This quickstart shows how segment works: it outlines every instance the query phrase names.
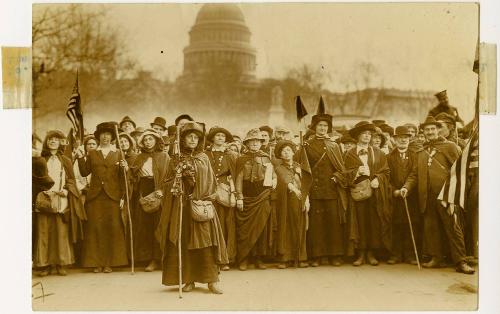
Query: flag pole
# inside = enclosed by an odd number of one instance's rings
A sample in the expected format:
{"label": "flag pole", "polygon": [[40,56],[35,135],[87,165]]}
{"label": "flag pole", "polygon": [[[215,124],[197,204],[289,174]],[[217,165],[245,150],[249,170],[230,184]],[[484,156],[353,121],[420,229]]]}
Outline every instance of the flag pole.
{"label": "flag pole", "polygon": [[[129,203],[129,192],[128,188],[127,171],[124,167],[123,170],[125,185],[125,191],[126,197],[125,201],[127,209],[128,219],[129,224],[130,240],[131,263],[131,274],[134,274],[134,265],[135,267],[134,260],[133,237],[133,232],[131,216],[130,208]],[[114,126],[115,128],[116,142],[120,152],[122,160],[125,160],[125,156],[120,144],[119,139],[118,125],[116,123]]]}
{"label": "flag pole", "polygon": [[[183,189],[182,176],[181,174],[179,178],[178,176],[180,190],[179,197],[179,216],[178,239],[178,266],[179,282],[178,291],[179,297],[181,300],[183,296],[182,293],[182,246],[182,233],[183,211]],[[176,133],[175,148],[178,158],[178,162],[181,163],[180,136],[180,128],[181,127],[177,126]],[[175,174],[178,175],[180,174]]]}

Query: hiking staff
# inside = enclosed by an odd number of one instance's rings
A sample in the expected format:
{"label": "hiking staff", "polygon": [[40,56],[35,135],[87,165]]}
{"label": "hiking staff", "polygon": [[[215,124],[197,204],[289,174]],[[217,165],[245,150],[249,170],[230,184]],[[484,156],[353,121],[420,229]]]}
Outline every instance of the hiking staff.
{"label": "hiking staff", "polygon": [[409,224],[412,241],[414,249],[414,251],[417,263],[419,270],[421,270],[421,267],[417,250],[417,248],[414,235],[412,224],[409,211],[406,197],[403,197],[406,212]]}
{"label": "hiking staff", "polygon": [[[182,176],[181,172],[176,174],[177,178],[175,179],[179,180],[178,184],[179,190],[178,192],[179,196],[179,215],[178,248],[178,262],[179,284],[178,291],[180,300],[182,297],[182,252],[181,248],[182,238],[183,202],[183,189]],[[176,135],[176,139],[174,144],[175,146],[175,151],[177,154],[179,164],[181,161],[180,136],[180,128],[181,127],[177,126]]]}
{"label": "hiking staff", "polygon": [[[299,124],[299,130],[300,152],[304,152],[299,157],[300,159],[308,157],[305,154],[304,147],[303,128],[305,128],[305,124],[304,117],[308,114],[306,109],[301,100],[300,96],[296,96],[296,108],[297,120]],[[302,203],[302,211],[299,216],[299,239],[297,251],[295,259],[295,262],[298,267],[299,263],[300,255],[302,248],[303,237],[306,230],[302,230],[307,227],[307,212],[304,207],[306,203]],[[298,161],[302,164],[303,160]],[[306,195],[302,195],[302,197],[307,197]]]}
{"label": "hiking staff", "polygon": [[[125,191],[126,197],[125,201],[127,209],[130,236],[131,268],[131,274],[134,274],[134,268],[135,264],[134,261],[133,238],[133,232],[131,216],[129,200],[129,192],[128,187],[127,172],[126,168],[123,168],[124,179],[125,183]],[[121,147],[119,139],[118,125],[116,124],[114,125],[117,145],[121,155],[122,160],[125,160],[125,155]]]}

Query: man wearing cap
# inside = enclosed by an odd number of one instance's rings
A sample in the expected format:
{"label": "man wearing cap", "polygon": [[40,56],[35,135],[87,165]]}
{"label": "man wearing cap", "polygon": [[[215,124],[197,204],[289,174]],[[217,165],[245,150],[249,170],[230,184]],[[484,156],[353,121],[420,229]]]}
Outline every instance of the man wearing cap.
{"label": "man wearing cap", "polygon": [[429,111],[429,116],[436,117],[439,113],[443,112],[448,114],[452,116],[456,122],[459,122],[463,124],[463,121],[459,115],[458,112],[457,108],[450,105],[449,102],[446,90],[442,90],[444,91],[439,92],[434,95],[437,99],[439,103],[438,104],[438,105],[433,108]]}
{"label": "man wearing cap", "polygon": [[[439,267],[443,264],[445,252],[445,240],[447,240],[450,248],[451,258],[456,265],[456,271],[468,274],[474,273],[474,269],[467,264],[465,259],[466,255],[462,228],[457,221],[457,213],[453,211],[454,207],[445,208],[437,198],[446,180],[449,176],[451,166],[459,156],[458,146],[437,134],[440,124],[434,117],[429,116],[421,126],[427,141],[417,156],[417,165],[419,205],[423,214],[423,254],[431,256],[431,260],[422,266],[432,268]],[[446,234],[445,239],[440,235]]]}
{"label": "man wearing cap", "polygon": [[188,122],[193,122],[194,120],[190,115],[186,114],[180,114],[175,120],[175,126],[177,126],[180,128],[182,128],[184,124],[185,124]]}
{"label": "man wearing cap", "polygon": [[340,139],[340,143],[342,144],[342,149],[343,155],[345,155],[347,151],[356,146],[357,141],[352,138],[347,131]]}
{"label": "man wearing cap", "polygon": [[391,256],[387,262],[389,264],[395,264],[403,261],[412,264],[417,264],[412,241],[404,200],[406,198],[416,243],[420,243],[420,214],[418,210],[418,204],[417,193],[413,188],[416,182],[417,153],[409,149],[409,145],[411,134],[410,130],[405,126],[398,126],[395,131],[395,136],[394,136],[396,147],[387,157],[390,170],[390,176],[393,194],[392,232],[393,238]]}
{"label": "man wearing cap", "polygon": [[276,126],[275,131],[275,141],[276,143],[283,140],[289,140],[290,132],[289,130],[282,126]]}
{"label": "man wearing cap", "polygon": [[312,182],[306,190],[310,198],[309,227],[307,234],[307,253],[311,266],[316,267],[320,265],[322,259],[329,258],[329,263],[335,266],[339,266],[343,263],[342,258],[344,254],[344,228],[346,221],[346,212],[348,204],[348,200],[345,190],[347,173],[345,169],[342,153],[339,146],[328,135],[332,130],[332,116],[328,114],[317,114],[312,117],[311,127],[315,132],[304,144],[305,153],[299,152],[298,156],[305,156],[307,166],[303,170],[312,173]]}
{"label": "man wearing cap", "polygon": [[424,141],[420,140],[417,135],[419,130],[418,131],[418,127],[415,124],[411,123],[407,123],[403,126],[407,127],[410,137],[409,149],[415,152],[416,152],[422,149]]}
{"label": "man wearing cap", "polygon": [[264,141],[262,145],[261,150],[268,154],[271,158],[274,158],[274,152],[273,152],[275,144],[273,141],[273,129],[267,125],[263,126],[262,126],[258,129],[261,131]]}
{"label": "man wearing cap", "polygon": [[273,217],[270,202],[270,198],[271,190],[276,187],[277,181],[269,155],[260,150],[264,140],[262,133],[257,127],[248,132],[243,142],[249,150],[237,159],[236,168],[236,175],[235,186],[237,194],[237,210],[236,214],[237,232],[237,261],[239,264],[239,269],[243,271],[247,269],[248,261],[250,257],[254,259],[256,268],[261,269],[267,269],[263,262],[264,257],[272,255],[273,247],[273,229],[272,227],[275,223],[275,217]]}
{"label": "man wearing cap", "polygon": [[151,128],[155,130],[160,136],[163,136],[167,128],[166,125],[166,121],[164,118],[160,117],[156,117],[152,123],[150,123]]}
{"label": "man wearing cap", "polygon": [[435,119],[442,124],[439,129],[439,135],[452,142],[458,145],[462,150],[466,144],[465,140],[459,138],[456,132],[456,122],[455,117],[447,113],[443,112],[436,115]]}
{"label": "man wearing cap", "polygon": [[120,129],[124,132],[128,134],[130,134],[135,130],[136,126],[135,122],[128,116],[125,116],[121,121],[119,124]]}
{"label": "man wearing cap", "polygon": [[[236,163],[237,155],[226,148],[226,143],[234,141],[231,134],[226,128],[215,126],[208,131],[207,140],[212,143],[205,152],[209,159],[216,178],[217,190],[216,202],[214,204],[220,221],[226,244],[229,263],[234,263],[236,256],[236,232],[235,209],[227,204],[224,200],[226,200],[230,197],[229,194],[236,194],[234,183]],[[229,270],[229,265],[223,265],[221,270]]]}
{"label": "man wearing cap", "polygon": [[368,180],[372,193],[369,198],[355,201],[351,193],[351,210],[349,230],[349,254],[354,254],[353,250],[357,250],[357,259],[353,262],[353,266],[361,266],[366,260],[373,266],[379,265],[375,254],[384,249],[390,251],[392,242],[391,223],[391,214],[392,208],[390,203],[391,189],[389,174],[390,170],[387,161],[386,155],[378,148],[370,145],[372,134],[375,130],[375,126],[367,121],[360,121],[348,132],[357,142],[356,147],[347,152],[345,158],[345,166],[347,170],[355,173],[348,182],[351,188],[358,187]]}

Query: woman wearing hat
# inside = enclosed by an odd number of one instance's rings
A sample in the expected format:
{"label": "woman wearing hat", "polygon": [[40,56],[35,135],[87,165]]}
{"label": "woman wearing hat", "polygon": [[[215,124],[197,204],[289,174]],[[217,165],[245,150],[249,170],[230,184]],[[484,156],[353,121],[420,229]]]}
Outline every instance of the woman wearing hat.
{"label": "woman wearing hat", "polygon": [[[180,130],[180,152],[169,164],[169,169],[167,173],[167,182],[164,189],[166,192],[162,202],[162,210],[157,232],[162,250],[162,283],[167,286],[179,284],[178,261],[179,227],[181,234],[182,274],[183,292],[189,292],[195,288],[195,282],[208,283],[208,288],[212,293],[221,294],[221,290],[218,286],[218,265],[224,265],[228,264],[226,248],[221,226],[216,211],[212,211],[213,217],[209,217],[204,221],[194,220],[191,201],[214,201],[216,192],[216,180],[208,157],[203,151],[203,127],[197,122],[186,122]],[[180,202],[182,202],[182,225],[179,225],[179,218]]]}
{"label": "woman wearing hat", "polygon": [[371,145],[381,150],[386,154],[388,154],[388,148],[386,145],[386,138],[383,133],[381,129],[379,127],[375,127],[375,132],[372,133]]}
{"label": "woman wearing hat", "polygon": [[36,217],[36,241],[34,253],[34,266],[40,269],[40,276],[48,275],[52,267],[60,275],[67,275],[65,267],[74,263],[73,243],[81,239],[81,221],[86,219],[84,212],[79,199],[80,195],[76,187],[71,160],[63,155],[63,149],[60,142],[66,138],[62,131],[54,130],[48,132],[44,141],[41,155],[45,159],[48,177],[41,181],[46,181],[50,178],[53,184],[48,183],[42,187],[53,193],[53,197],[58,197],[58,204],[57,213],[51,213],[43,212],[35,207]]}
{"label": "woman wearing hat", "polygon": [[[306,238],[306,221],[305,216],[309,210],[309,200],[307,194],[302,189],[302,182],[303,178],[300,164],[293,160],[296,148],[296,146],[292,141],[286,140],[282,140],[277,143],[275,150],[275,155],[283,161],[277,165],[275,170],[277,177],[277,198],[276,202],[278,230],[276,241],[277,243],[277,255],[276,257],[279,262],[278,268],[283,269],[291,265],[302,267],[307,267]],[[299,265],[295,264],[299,261]]]}
{"label": "woman wearing hat", "polygon": [[129,165],[132,164],[132,163],[136,156],[136,143],[132,136],[127,133],[123,132],[119,134],[119,144],[121,149],[124,153],[126,160]]}
{"label": "woman wearing hat", "polygon": [[357,141],[357,145],[345,155],[345,165],[347,169],[353,171],[356,175],[351,177],[349,184],[351,188],[365,180],[369,180],[369,184],[373,194],[368,199],[357,201],[351,198],[351,210],[349,232],[350,254],[356,248],[357,258],[352,265],[359,266],[365,263],[366,258],[371,265],[378,265],[376,254],[381,249],[391,250],[391,205],[390,201],[392,193],[389,178],[389,169],[386,156],[379,148],[369,145],[373,134],[376,130],[373,124],[366,121],[360,121],[348,133]]}
{"label": "woman wearing hat", "polygon": [[[79,169],[78,165],[78,161],[75,159],[73,166],[73,168],[76,180],[76,185],[78,189],[82,195],[82,203],[85,204],[85,196],[91,179],[91,175],[85,177],[81,175]],[[85,156],[87,156],[89,152],[94,150],[98,147],[97,141],[93,135],[89,135],[84,138],[83,145]]]}
{"label": "woman wearing hat", "polygon": [[166,176],[170,159],[167,153],[164,153],[162,147],[162,140],[158,133],[151,129],[148,129],[143,132],[138,141],[138,145],[141,151],[130,164],[132,180],[134,183],[134,190],[132,194],[132,220],[134,244],[134,261],[148,263],[145,269],[148,272],[155,270],[159,266],[161,259],[161,251],[159,243],[156,239],[154,233],[159,221],[161,211],[161,207],[156,211],[152,213],[148,213],[143,210],[139,201],[141,197],[146,196],[154,192],[161,198],[164,193],[164,183]]}
{"label": "woman wearing hat", "polygon": [[271,189],[276,187],[276,179],[269,155],[260,150],[263,143],[264,139],[260,130],[256,128],[249,131],[244,139],[243,143],[249,150],[239,157],[236,164],[236,177],[237,205],[238,211],[236,212],[237,234],[237,260],[240,270],[246,270],[248,266],[248,259],[253,258],[257,268],[262,269],[266,268],[262,260],[264,257],[272,255],[272,228],[273,222],[271,212],[270,197]]}
{"label": "woman wearing hat", "polygon": [[[227,149],[226,143],[234,141],[231,134],[227,129],[215,126],[208,132],[207,140],[212,143],[205,152],[208,156],[213,170],[215,174],[218,188],[216,192],[227,194],[229,193],[236,194],[234,185],[235,171],[237,155],[233,152]],[[234,208],[229,207],[221,200],[227,200],[227,195],[223,195],[220,199],[219,196],[214,204],[222,227],[226,244],[229,263],[234,263],[236,255],[236,231],[235,212]],[[224,265],[221,270],[229,270],[229,265]]]}
{"label": "woman wearing hat", "polygon": [[135,122],[128,116],[125,116],[121,121],[119,124],[120,129],[125,133],[130,134],[135,130],[136,126]]}
{"label": "woman wearing hat", "polygon": [[330,264],[338,267],[343,263],[342,258],[344,254],[344,228],[346,221],[346,213],[348,201],[345,191],[347,173],[345,169],[342,153],[339,146],[329,137],[328,133],[332,132],[332,116],[328,114],[316,114],[312,119],[310,128],[315,132],[306,142],[304,146],[306,158],[312,173],[312,182],[306,189],[310,199],[309,226],[307,234],[307,254],[312,267],[320,266],[322,259],[328,259]]}
{"label": "woman wearing hat", "polygon": [[125,192],[124,181],[124,172],[122,168],[128,169],[127,162],[121,158],[119,150],[111,144],[115,137],[116,123],[110,122],[105,122],[98,125],[94,135],[99,141],[99,145],[96,150],[88,152],[88,156],[85,160],[83,151],[79,150],[77,154],[80,172],[84,176],[93,175],[90,184],[86,197],[86,207],[88,218],[85,228],[85,238],[83,242],[81,257],[81,263],[83,267],[93,267],[96,273],[102,272],[109,273],[113,271],[111,267],[124,265],[128,264],[125,231],[125,217],[123,205]]}

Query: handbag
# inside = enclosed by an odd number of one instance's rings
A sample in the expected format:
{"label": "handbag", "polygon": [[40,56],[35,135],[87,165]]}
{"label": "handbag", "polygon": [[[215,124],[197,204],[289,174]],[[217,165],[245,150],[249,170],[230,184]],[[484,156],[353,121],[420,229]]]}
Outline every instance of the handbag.
{"label": "handbag", "polygon": [[142,196],[139,198],[139,202],[143,210],[147,213],[153,213],[159,210],[162,198],[157,196],[157,191],[153,191],[153,192],[145,196],[140,195]]}
{"label": "handbag", "polygon": [[198,222],[203,222],[208,221],[214,218],[215,213],[214,215],[215,209],[213,203],[209,200],[204,201],[202,200],[191,200],[191,215],[192,219]]}
{"label": "handbag", "polygon": [[236,197],[234,193],[233,194],[234,189],[234,185],[231,177],[228,177],[230,184],[220,183],[217,184],[216,191],[216,202],[226,207],[230,207],[232,208],[236,206]]}
{"label": "handbag", "polygon": [[371,183],[369,179],[365,179],[355,184],[355,186],[351,188],[350,192],[352,197],[355,201],[363,201],[371,197],[372,196],[372,192]]}
{"label": "handbag", "polygon": [[[68,199],[66,196],[62,196],[57,194],[53,191],[43,191],[38,193],[36,199],[35,204],[35,208],[39,211],[46,214],[64,214],[69,208]],[[62,183],[63,167],[61,163],[60,179],[59,183],[60,181],[59,190],[63,189],[62,188]]]}

